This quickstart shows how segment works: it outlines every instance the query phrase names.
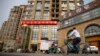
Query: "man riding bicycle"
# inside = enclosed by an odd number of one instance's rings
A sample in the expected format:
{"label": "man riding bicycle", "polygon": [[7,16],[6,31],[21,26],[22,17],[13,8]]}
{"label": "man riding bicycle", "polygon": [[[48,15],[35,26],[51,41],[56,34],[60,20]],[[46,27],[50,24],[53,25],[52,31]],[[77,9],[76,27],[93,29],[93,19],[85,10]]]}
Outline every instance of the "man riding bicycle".
{"label": "man riding bicycle", "polygon": [[80,35],[78,31],[77,31],[75,27],[74,27],[70,33],[69,33],[68,37],[73,37],[73,45],[72,43],[73,47],[73,51],[76,53],[80,52],[79,51],[79,47],[78,46],[81,41]]}

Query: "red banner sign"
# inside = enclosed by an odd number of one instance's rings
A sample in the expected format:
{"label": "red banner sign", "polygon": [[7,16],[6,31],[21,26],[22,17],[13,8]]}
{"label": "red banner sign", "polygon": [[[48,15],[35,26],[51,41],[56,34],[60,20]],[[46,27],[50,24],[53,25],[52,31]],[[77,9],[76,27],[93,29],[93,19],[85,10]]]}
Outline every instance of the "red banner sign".
{"label": "red banner sign", "polygon": [[57,21],[45,20],[22,20],[21,23],[21,25],[57,25]]}

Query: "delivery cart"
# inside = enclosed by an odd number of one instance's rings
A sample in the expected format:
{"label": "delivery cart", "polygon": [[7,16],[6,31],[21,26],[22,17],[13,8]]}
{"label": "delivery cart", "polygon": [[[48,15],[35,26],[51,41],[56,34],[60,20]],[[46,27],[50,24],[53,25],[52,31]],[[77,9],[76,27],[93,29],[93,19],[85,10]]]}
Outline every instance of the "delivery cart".
{"label": "delivery cart", "polygon": [[42,53],[47,53],[48,54],[51,46],[53,42],[54,41],[46,40],[41,40],[40,49],[40,51],[44,52]]}

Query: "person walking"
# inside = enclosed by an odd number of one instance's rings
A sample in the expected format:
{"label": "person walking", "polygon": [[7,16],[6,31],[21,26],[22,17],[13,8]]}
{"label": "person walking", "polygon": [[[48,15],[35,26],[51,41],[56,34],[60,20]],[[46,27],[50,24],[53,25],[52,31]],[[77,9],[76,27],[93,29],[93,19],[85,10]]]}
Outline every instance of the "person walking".
{"label": "person walking", "polygon": [[74,27],[70,30],[73,30],[69,33],[68,37],[73,37],[73,49],[75,52],[76,53],[80,52],[79,51],[79,44],[81,41],[80,35],[78,31],[78,29],[77,31],[75,27]]}

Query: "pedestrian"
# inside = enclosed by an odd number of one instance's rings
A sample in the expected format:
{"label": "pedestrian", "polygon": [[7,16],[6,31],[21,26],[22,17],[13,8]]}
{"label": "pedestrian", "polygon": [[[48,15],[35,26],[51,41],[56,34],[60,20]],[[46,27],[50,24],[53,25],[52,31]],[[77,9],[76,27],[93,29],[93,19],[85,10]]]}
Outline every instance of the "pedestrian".
{"label": "pedestrian", "polygon": [[77,31],[75,27],[74,27],[70,30],[73,30],[69,33],[68,37],[73,37],[73,49],[77,54],[79,51],[79,44],[81,41],[80,35],[78,31],[78,29]]}

